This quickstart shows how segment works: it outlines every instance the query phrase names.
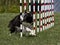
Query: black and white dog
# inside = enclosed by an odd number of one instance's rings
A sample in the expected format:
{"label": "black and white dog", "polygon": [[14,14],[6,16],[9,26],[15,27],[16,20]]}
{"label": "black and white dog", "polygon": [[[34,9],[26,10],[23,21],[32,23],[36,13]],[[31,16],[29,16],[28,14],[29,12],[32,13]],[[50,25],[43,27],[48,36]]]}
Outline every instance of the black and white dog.
{"label": "black and white dog", "polygon": [[[21,23],[26,22],[32,25],[33,25],[33,15],[30,11],[29,13],[26,12],[24,13],[21,14],[21,13],[14,18],[10,21],[8,26],[10,30],[11,33],[17,32],[21,32],[22,35],[22,32],[26,31],[30,32],[30,35],[36,35],[34,31],[35,30],[30,29],[28,26],[26,27]],[[22,28],[25,27],[25,29]]]}

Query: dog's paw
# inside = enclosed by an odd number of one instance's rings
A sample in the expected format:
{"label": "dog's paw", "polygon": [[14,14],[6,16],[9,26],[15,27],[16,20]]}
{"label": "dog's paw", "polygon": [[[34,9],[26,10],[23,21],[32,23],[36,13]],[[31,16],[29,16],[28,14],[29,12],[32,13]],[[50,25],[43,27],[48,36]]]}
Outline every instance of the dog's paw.
{"label": "dog's paw", "polygon": [[29,33],[29,35],[35,36],[37,35],[33,33]]}

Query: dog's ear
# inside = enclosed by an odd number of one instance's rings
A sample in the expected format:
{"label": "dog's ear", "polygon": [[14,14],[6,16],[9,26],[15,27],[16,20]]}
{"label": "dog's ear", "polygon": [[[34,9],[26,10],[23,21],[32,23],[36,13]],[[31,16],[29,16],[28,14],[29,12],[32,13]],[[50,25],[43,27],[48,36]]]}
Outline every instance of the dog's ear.
{"label": "dog's ear", "polygon": [[26,13],[27,13],[26,9],[25,12]]}
{"label": "dog's ear", "polygon": [[22,15],[22,13],[19,14]]}

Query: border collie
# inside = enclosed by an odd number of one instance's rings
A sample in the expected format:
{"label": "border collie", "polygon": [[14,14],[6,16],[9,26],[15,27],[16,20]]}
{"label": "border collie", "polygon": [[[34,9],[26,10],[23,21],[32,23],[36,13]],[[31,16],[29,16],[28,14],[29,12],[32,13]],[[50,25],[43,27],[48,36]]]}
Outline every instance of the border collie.
{"label": "border collie", "polygon": [[[25,33],[23,32],[25,31],[26,33],[26,31],[31,33],[28,34],[32,35],[36,35],[34,31],[28,26],[24,26],[27,24],[23,24],[23,22],[30,23],[28,24],[33,25],[33,16],[31,12],[27,13],[22,13],[18,15],[10,21],[8,26],[10,30],[10,33],[19,32]],[[21,35],[22,35],[22,34],[21,33]]]}

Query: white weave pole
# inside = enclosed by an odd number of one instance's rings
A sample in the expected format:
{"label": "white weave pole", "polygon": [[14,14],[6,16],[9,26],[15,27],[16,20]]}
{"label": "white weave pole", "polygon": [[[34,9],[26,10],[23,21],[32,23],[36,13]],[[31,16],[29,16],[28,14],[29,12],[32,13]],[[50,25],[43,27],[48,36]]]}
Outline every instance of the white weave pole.
{"label": "white weave pole", "polygon": [[25,12],[27,8],[27,4],[26,0],[24,0],[24,10]]}
{"label": "white weave pole", "polygon": [[39,9],[40,5],[39,7],[40,0],[38,0],[38,4],[37,9],[38,13],[37,14],[37,24],[38,28],[37,26],[37,32],[39,32],[40,28],[40,16],[39,12],[40,10]]}
{"label": "white weave pole", "polygon": [[51,28],[52,26],[52,0],[51,1],[51,12],[50,10],[51,14]]}
{"label": "white weave pole", "polygon": [[[22,13],[22,0],[20,0],[20,13]],[[20,30],[21,28],[20,37],[22,37],[22,24],[20,24]]]}
{"label": "white weave pole", "polygon": [[[47,18],[48,22],[47,20],[48,23],[47,26],[47,30],[50,26],[49,22],[50,24],[50,5],[47,6],[48,8],[47,16],[48,14]],[[49,5],[50,1],[51,0],[46,0],[49,2],[47,2]]]}
{"label": "white weave pole", "polygon": [[44,0],[43,4],[44,2],[44,7],[43,18],[44,18],[43,21],[43,30],[45,30],[45,12],[46,14],[45,10],[46,11],[45,7],[46,7],[45,3],[47,2]]}
{"label": "white weave pole", "polygon": [[29,12],[31,12],[31,0],[29,0]]}
{"label": "white weave pole", "polygon": [[20,0],[20,13],[22,13],[22,0]]}
{"label": "white weave pole", "polygon": [[[45,31],[47,28],[47,12],[45,12]],[[47,8],[47,5],[43,7],[46,7],[43,9],[47,10],[48,6]],[[48,0],[45,0],[45,2],[46,4]]]}
{"label": "white weave pole", "polygon": [[51,28],[52,26],[52,0],[50,0],[51,2],[50,8],[51,6],[50,10],[51,9],[50,13],[51,11],[51,20],[50,18],[51,22]]}
{"label": "white weave pole", "polygon": [[33,26],[34,30],[33,28],[33,33],[35,33],[36,28],[35,24],[36,26],[35,19],[36,21],[35,12],[35,0],[33,0]]}
{"label": "white weave pole", "polygon": [[54,0],[52,0],[52,26],[54,26]]}
{"label": "white weave pole", "polygon": [[40,31],[44,30],[43,29],[43,17],[44,13],[41,12],[44,10],[44,5],[42,5],[44,2],[44,0],[41,0],[41,10],[40,21]]}
{"label": "white weave pole", "polygon": [[47,11],[48,9],[47,18],[48,21],[46,22],[48,22],[47,27],[47,29],[50,28],[50,11],[51,13],[50,8],[51,10],[50,4],[48,3],[51,3],[50,0],[47,0],[47,2],[49,5],[46,7],[48,7]]}

